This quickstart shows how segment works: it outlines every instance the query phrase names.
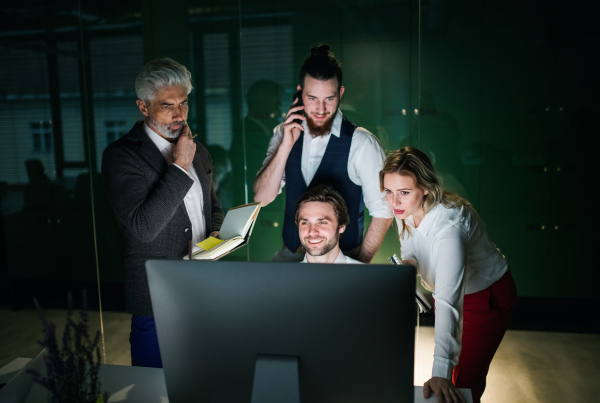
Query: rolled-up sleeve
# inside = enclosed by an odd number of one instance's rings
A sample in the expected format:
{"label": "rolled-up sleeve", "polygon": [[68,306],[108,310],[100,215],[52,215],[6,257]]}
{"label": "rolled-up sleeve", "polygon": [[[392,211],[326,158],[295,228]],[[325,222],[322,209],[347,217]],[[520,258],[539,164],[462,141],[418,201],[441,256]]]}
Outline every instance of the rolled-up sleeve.
{"label": "rolled-up sleeve", "polygon": [[[256,176],[258,177],[262,172],[268,165],[276,153],[282,141],[283,137],[283,124],[279,124],[281,125],[276,126],[273,131],[274,133],[269,143],[267,150],[266,157],[263,162],[263,164]],[[280,194],[286,182],[285,177],[285,171],[280,184],[279,193]]]}
{"label": "rolled-up sleeve", "polygon": [[371,217],[386,218],[392,218],[392,211],[383,194],[380,189],[379,178],[379,173],[383,167],[385,159],[385,155],[377,138],[365,129],[359,127],[355,131],[350,151],[348,171],[350,179],[356,184],[362,187],[363,191],[363,199]]}

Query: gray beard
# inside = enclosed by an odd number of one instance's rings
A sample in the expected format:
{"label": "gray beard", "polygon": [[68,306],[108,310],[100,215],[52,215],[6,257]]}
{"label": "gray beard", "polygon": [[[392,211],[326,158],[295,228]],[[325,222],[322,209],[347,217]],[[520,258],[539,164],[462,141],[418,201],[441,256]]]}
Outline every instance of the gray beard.
{"label": "gray beard", "polygon": [[[182,131],[186,124],[186,121],[179,121],[173,122],[169,124],[164,124],[160,123],[156,120],[150,114],[147,118],[147,122],[150,127],[161,134],[165,137],[171,139],[177,139],[180,135]],[[173,130],[170,128],[175,125],[182,125],[182,128]]]}

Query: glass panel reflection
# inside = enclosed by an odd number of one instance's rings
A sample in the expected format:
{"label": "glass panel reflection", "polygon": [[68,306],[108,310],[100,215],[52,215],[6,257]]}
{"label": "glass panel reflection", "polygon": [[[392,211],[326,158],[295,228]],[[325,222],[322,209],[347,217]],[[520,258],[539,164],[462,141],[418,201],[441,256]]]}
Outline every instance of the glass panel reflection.
{"label": "glass panel reflection", "polygon": [[[401,114],[401,109],[410,110],[414,99],[416,8],[411,2],[349,2],[338,4],[263,1],[234,1],[215,4],[203,1],[160,3],[150,2],[94,5],[69,2],[48,6],[45,11],[33,6],[3,7],[1,36],[3,56],[0,108],[0,188],[2,216],[2,275],[3,304],[23,311],[35,294],[50,307],[63,307],[67,290],[87,288],[91,309],[99,309],[97,289],[102,290],[103,317],[114,316],[106,333],[108,362],[127,363],[129,315],[119,316],[124,309],[121,234],[107,199],[100,171],[103,149],[129,131],[142,117],[135,104],[134,79],[146,60],[169,55],[190,68],[194,81],[188,124],[212,153],[216,189],[224,208],[253,201],[253,181],[262,164],[272,132],[286,113],[298,83],[298,70],[310,47],[320,41],[328,41],[344,66],[344,84],[347,90],[340,108],[350,119],[374,133],[387,150],[412,137],[413,115]],[[285,191],[274,202],[262,210],[249,247],[240,249],[225,259],[268,261],[280,247]],[[395,235],[390,237],[375,261],[387,261],[387,255],[397,251]],[[43,242],[43,247],[32,247],[32,237]],[[309,11],[319,5],[321,13]]]}
{"label": "glass panel reflection", "polygon": [[3,60],[1,69],[0,100],[0,206],[1,212],[0,263],[1,305],[10,319],[6,322],[15,329],[32,329],[27,332],[6,335],[0,359],[2,365],[19,356],[31,357],[41,338],[41,327],[33,307],[32,298],[36,297],[47,314],[55,316],[53,309],[67,307],[67,295],[71,290],[79,308],[83,289],[87,289],[91,328],[95,330],[100,328],[95,239],[92,212],[92,191],[89,164],[93,159],[87,152],[88,135],[86,109],[87,102],[82,57],[82,36],[78,30],[79,16],[76,3],[64,2],[44,12],[34,5],[26,4],[2,9],[1,31]]}
{"label": "glass panel reflection", "polygon": [[[416,42],[416,8],[408,2],[379,2],[375,5],[362,2],[326,3],[284,3],[272,1],[259,4],[241,1],[242,87],[245,102],[243,131],[232,144],[230,153],[235,172],[244,172],[244,177],[235,175],[238,184],[233,187],[250,201],[253,197],[252,185],[266,155],[267,146],[274,128],[288,112],[299,81],[299,70],[311,47],[320,42],[329,42],[338,60],[342,62],[343,84],[346,90],[339,106],[343,114],[352,121],[376,134],[385,150],[395,147],[401,140],[411,138],[411,118],[395,113],[395,109],[408,108],[413,90],[410,79],[412,73],[411,53]],[[270,204],[262,209],[248,251],[250,261],[270,261],[283,244],[281,237],[286,191],[284,187],[281,194]],[[397,240],[391,236],[382,247],[374,261],[387,263],[387,255],[397,251]]]}

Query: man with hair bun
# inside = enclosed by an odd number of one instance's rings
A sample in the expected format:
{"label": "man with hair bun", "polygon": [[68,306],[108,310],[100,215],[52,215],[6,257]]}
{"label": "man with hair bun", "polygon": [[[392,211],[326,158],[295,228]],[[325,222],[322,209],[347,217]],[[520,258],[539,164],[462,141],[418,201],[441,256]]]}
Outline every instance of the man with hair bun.
{"label": "man with hair bun", "polygon": [[150,259],[180,259],[188,254],[190,242],[195,243],[202,241],[209,235],[217,236],[223,219],[223,211],[213,188],[211,158],[205,147],[194,140],[186,121],[188,112],[188,96],[192,89],[191,74],[184,66],[169,58],[148,61],[135,81],[138,108],[146,119],[136,123],[131,131],[107,147],[103,154],[102,169],[109,200],[121,229],[124,243],[125,293],[126,310],[132,314],[130,339],[132,366],[162,367],[145,268],[145,262]]}
{"label": "man with hair bun", "polygon": [[[339,245],[344,254],[365,263],[370,263],[380,246],[392,220],[391,213],[378,186],[378,174],[386,157],[376,137],[366,130],[353,124],[343,116],[338,107],[345,90],[342,84],[342,70],[328,44],[314,46],[300,70],[300,83],[297,87],[298,94],[291,106],[283,123],[276,127],[267,151],[267,156],[254,182],[255,201],[260,201],[264,206],[272,202],[286,186],[286,205],[282,236],[284,246],[274,256],[273,261],[301,261],[303,257],[298,229],[294,219],[296,201],[309,189],[321,184],[330,186],[340,193],[347,205],[349,221]],[[371,222],[363,238],[364,209],[365,205],[372,216]]]}

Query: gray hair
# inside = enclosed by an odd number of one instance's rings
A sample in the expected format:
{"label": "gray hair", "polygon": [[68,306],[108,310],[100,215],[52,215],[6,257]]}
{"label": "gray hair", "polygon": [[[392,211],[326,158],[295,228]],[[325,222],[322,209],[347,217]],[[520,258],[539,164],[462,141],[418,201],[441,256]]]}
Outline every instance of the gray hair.
{"label": "gray hair", "polygon": [[182,65],[170,58],[162,58],[149,61],[142,69],[135,81],[135,87],[137,98],[145,102],[149,102],[156,98],[158,91],[164,87],[169,86],[181,86],[185,88],[188,94],[192,91],[193,87],[191,81],[191,74],[186,67]]}

